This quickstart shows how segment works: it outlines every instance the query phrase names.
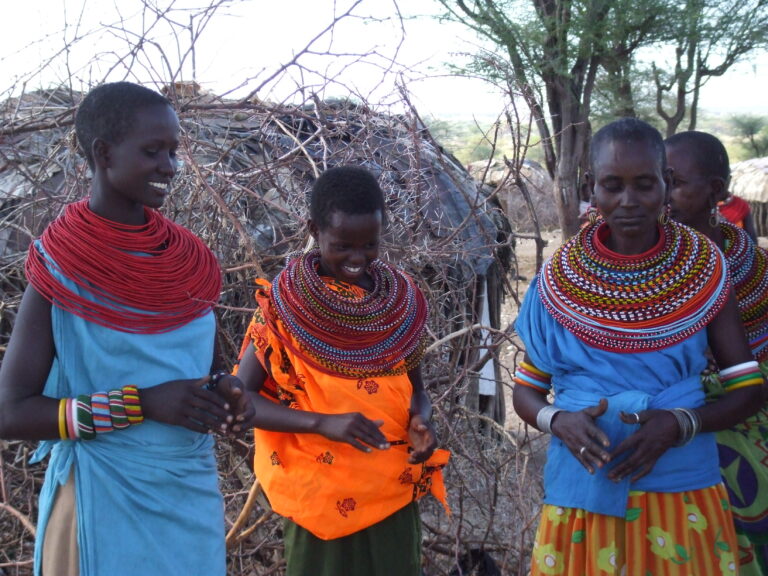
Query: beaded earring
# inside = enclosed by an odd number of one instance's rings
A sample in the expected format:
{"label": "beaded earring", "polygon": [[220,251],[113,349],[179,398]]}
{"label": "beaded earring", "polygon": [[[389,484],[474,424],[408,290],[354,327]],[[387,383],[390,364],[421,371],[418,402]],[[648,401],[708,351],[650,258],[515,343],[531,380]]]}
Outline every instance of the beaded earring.
{"label": "beaded earring", "polygon": [[711,209],[710,213],[709,222],[710,227],[714,228],[718,227],[721,221],[721,217],[718,206],[714,205]]}
{"label": "beaded earring", "polygon": [[658,222],[663,226],[668,225],[670,218],[670,205],[665,203],[664,209],[659,213],[658,218]]}
{"label": "beaded earring", "polygon": [[595,224],[598,220],[599,214],[598,210],[593,206],[588,207],[586,213],[586,217],[588,221],[591,225]]}

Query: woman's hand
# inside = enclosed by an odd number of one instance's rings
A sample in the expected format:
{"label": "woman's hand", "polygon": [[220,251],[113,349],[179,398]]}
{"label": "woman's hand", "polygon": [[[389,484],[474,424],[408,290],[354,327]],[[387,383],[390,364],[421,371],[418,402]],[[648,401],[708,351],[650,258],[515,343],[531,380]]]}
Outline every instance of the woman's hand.
{"label": "woman's hand", "polygon": [[340,414],[318,414],[319,418],[316,431],[329,439],[350,444],[359,450],[366,452],[371,452],[371,447],[383,450],[391,447],[380,429],[384,422],[383,420],[370,420],[359,412]]}
{"label": "woman's hand", "polygon": [[594,473],[595,468],[600,468],[610,461],[611,456],[606,449],[609,445],[609,440],[603,431],[596,424],[594,420],[606,412],[608,405],[607,399],[603,398],[598,405],[589,407],[577,412],[564,411],[558,412],[553,419],[551,427],[552,433],[565,443],[571,452],[591,474]]}
{"label": "woman's hand", "polygon": [[645,410],[638,413],[620,413],[621,422],[632,425],[640,424],[640,429],[621,442],[610,457],[615,458],[622,454],[630,452],[628,458],[617,466],[608,474],[609,478],[618,482],[629,476],[632,483],[651,472],[659,457],[677,442],[680,434],[679,426],[674,415],[669,410]]}
{"label": "woman's hand", "polygon": [[[208,385],[213,390],[227,402],[232,420],[225,423],[226,428],[222,432],[227,435],[232,436],[242,434],[247,430],[254,427],[253,421],[255,414],[255,408],[253,398],[238,377],[225,372],[211,376]],[[210,386],[215,380],[215,386]]]}
{"label": "woman's hand", "polygon": [[413,414],[410,419],[408,430],[409,440],[413,450],[409,457],[408,462],[414,464],[421,463],[427,460],[432,455],[438,444],[436,434],[432,425],[431,421],[426,420],[419,414]]}
{"label": "woman's hand", "polygon": [[139,390],[142,409],[145,418],[174,425],[181,426],[200,433],[225,432],[234,418],[230,413],[230,405],[224,397],[215,392],[204,388],[211,378],[206,376],[201,378],[169,381],[152,387]]}

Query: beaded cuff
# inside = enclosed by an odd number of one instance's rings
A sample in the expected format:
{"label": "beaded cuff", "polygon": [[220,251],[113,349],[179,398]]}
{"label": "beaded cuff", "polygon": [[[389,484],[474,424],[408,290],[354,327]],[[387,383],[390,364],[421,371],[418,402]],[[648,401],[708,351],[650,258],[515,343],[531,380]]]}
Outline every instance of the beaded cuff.
{"label": "beaded cuff", "polygon": [[130,385],[119,389],[106,392],[97,392],[90,395],[83,394],[73,398],[62,398],[59,403],[59,411],[58,426],[60,438],[64,440],[73,440],[77,439],[88,440],[96,438],[97,434],[109,432],[116,429],[123,429],[133,424],[139,424],[144,420],[137,387]]}
{"label": "beaded cuff", "polygon": [[517,369],[513,378],[514,383],[532,388],[541,393],[548,394],[551,389],[551,376],[525,361],[521,361],[518,365]]}
{"label": "beaded cuff", "polygon": [[719,376],[723,389],[727,392],[750,386],[759,385],[763,384],[764,378],[756,361],[749,361],[733,366],[729,367],[720,371]]}

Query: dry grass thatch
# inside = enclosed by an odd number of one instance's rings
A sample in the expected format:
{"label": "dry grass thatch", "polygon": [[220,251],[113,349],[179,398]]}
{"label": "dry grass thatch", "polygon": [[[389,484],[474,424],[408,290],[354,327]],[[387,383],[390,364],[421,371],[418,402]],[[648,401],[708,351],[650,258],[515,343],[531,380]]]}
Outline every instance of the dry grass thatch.
{"label": "dry grass thatch", "polygon": [[758,236],[768,236],[768,157],[750,159],[734,164],[731,169],[730,192],[748,201],[752,211],[756,229]]}
{"label": "dry grass thatch", "polygon": [[[251,292],[255,276],[273,277],[288,253],[305,246],[305,195],[318,173],[328,166],[353,163],[366,166],[378,175],[387,195],[391,216],[382,256],[404,267],[416,278],[431,302],[430,328],[433,344],[424,363],[426,380],[435,403],[436,421],[443,444],[454,453],[445,478],[454,515],[447,517],[431,502],[424,502],[426,575],[469,574],[468,552],[480,548],[493,555],[503,574],[523,574],[541,492],[532,459],[539,448],[503,426],[504,396],[512,366],[496,365],[496,396],[477,396],[478,374],[484,362],[497,359],[501,349],[517,350],[509,323],[503,325],[500,313],[504,292],[516,298],[516,290],[506,282],[514,261],[511,229],[494,196],[484,191],[459,164],[433,140],[415,112],[386,116],[356,103],[311,101],[305,106],[281,106],[258,102],[230,102],[192,90],[185,92],[173,89],[183,128],[180,152],[183,162],[164,212],[202,237],[216,251],[226,278],[218,312],[221,350],[233,362],[253,305]],[[74,148],[72,132],[73,108],[83,95],[55,89],[4,102],[0,137],[0,353],[5,350],[24,285],[22,269],[26,246],[64,206],[87,192],[88,170]],[[28,466],[31,443],[0,441],[0,574],[30,574],[36,495],[42,480],[43,468]],[[230,538],[229,573],[233,575],[282,574],[280,524],[261,494],[252,492],[252,507]],[[228,523],[234,525],[253,485],[248,440],[222,440],[217,445]],[[490,325],[480,326],[480,302],[486,296],[491,306]]]}

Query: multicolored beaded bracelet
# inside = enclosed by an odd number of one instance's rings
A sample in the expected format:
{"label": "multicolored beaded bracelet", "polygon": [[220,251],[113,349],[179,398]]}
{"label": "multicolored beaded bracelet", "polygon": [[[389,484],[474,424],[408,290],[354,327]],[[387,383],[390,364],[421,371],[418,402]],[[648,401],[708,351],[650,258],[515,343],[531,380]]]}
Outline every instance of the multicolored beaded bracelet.
{"label": "multicolored beaded bracelet", "polygon": [[84,440],[91,440],[95,438],[96,434],[93,423],[93,418],[91,406],[91,397],[88,395],[77,395],[76,400],[77,427],[79,437]]}
{"label": "multicolored beaded bracelet", "polygon": [[134,385],[127,385],[122,387],[123,401],[126,415],[128,420],[131,425],[140,424],[144,419],[138,391],[137,387]]}
{"label": "multicolored beaded bracelet", "polygon": [[723,389],[727,392],[751,386],[763,384],[764,378],[757,362],[753,360],[729,367],[720,371],[719,376]]}
{"label": "multicolored beaded bracelet", "polygon": [[551,376],[525,361],[521,361],[518,366],[513,378],[513,382],[533,389],[546,395],[551,391]]}
{"label": "multicolored beaded bracelet", "polygon": [[122,390],[116,389],[118,390],[113,390],[108,393],[109,403],[109,408],[113,429],[123,429],[129,427],[131,424],[128,419],[125,409]]}
{"label": "multicolored beaded bracelet", "polygon": [[121,389],[104,392],[96,392],[90,395],[79,395],[75,398],[62,398],[59,402],[59,413],[58,426],[60,438],[64,440],[71,439],[93,440],[98,434],[126,428],[133,424],[140,424],[144,419],[137,387],[129,384]]}

